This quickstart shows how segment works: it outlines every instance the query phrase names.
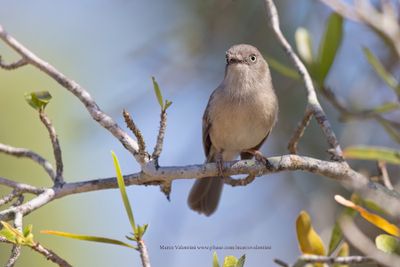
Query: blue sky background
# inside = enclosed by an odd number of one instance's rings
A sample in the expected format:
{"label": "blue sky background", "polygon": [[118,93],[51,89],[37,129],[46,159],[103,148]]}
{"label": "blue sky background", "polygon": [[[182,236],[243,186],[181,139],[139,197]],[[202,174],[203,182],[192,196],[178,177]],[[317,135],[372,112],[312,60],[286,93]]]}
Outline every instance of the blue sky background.
{"label": "blue sky background", "polygon": [[[201,138],[201,118],[210,94],[223,78],[224,68],[224,51],[235,43],[251,43],[267,55],[289,64],[287,59],[268,29],[261,1],[184,1],[180,0],[50,1],[4,1],[0,2],[0,23],[16,38],[31,50],[87,89],[103,110],[114,118],[124,127],[121,112],[124,107],[128,110],[143,133],[149,148],[154,146],[158,129],[159,107],[152,90],[151,75],[156,77],[166,98],[174,102],[168,113],[168,123],[163,152],[160,159],[160,165],[184,165],[204,162]],[[247,266],[272,266],[274,257],[293,262],[298,254],[294,223],[299,211],[306,210],[311,214],[316,228],[327,244],[338,208],[332,196],[339,193],[349,195],[336,182],[306,173],[294,172],[275,174],[258,178],[249,186],[233,188],[226,186],[217,212],[210,217],[199,216],[187,207],[186,199],[193,180],[174,181],[170,203],[155,186],[128,187],[128,193],[132,203],[137,222],[150,224],[145,237],[153,266],[211,266],[213,250],[161,250],[159,245],[264,245],[271,246],[271,250],[217,250],[220,259],[227,255],[247,256]],[[66,181],[75,181],[114,176],[110,150],[116,151],[124,173],[139,172],[139,166],[127,151],[106,131],[93,121],[77,99],[45,75],[31,66],[12,72],[0,71],[0,142],[33,149],[52,159],[51,147],[47,135],[36,114],[23,100],[24,91],[49,90],[54,97],[47,110],[57,130],[63,151]],[[61,255],[75,266],[139,266],[139,254],[129,249],[41,235],[38,230],[50,229],[122,239],[131,229],[117,189],[70,196],[53,202],[25,218],[24,224],[33,223],[36,239]],[[380,83],[362,55],[361,46],[368,46],[382,57],[388,56],[381,42],[368,30],[353,23],[345,23],[345,40],[328,79],[330,86],[354,108],[370,107],[394,98],[392,92]],[[286,144],[305,107],[305,93],[302,83],[292,81],[273,71],[273,78],[280,104],[279,122],[262,151],[267,155],[287,154]],[[329,10],[317,1],[279,1],[279,8],[284,33],[292,43],[296,28],[302,26],[311,30],[315,44],[320,39]],[[370,121],[341,123],[337,119],[338,115],[327,102],[321,100],[343,146],[354,144],[369,144],[395,146],[386,133]],[[27,160],[19,160],[0,155],[0,175],[36,185],[50,185],[42,170]],[[300,153],[320,158],[328,158],[326,143],[317,125],[313,121],[300,146]],[[17,266],[54,266],[41,256],[26,249]],[[8,61],[18,58],[1,42],[0,54]],[[0,243],[0,261],[5,263],[11,248]]]}

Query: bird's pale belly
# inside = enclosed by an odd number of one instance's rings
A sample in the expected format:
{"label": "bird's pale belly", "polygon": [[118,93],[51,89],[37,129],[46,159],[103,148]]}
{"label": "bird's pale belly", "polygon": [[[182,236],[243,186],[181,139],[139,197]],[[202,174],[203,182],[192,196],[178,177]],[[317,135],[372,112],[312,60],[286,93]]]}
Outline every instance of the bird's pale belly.
{"label": "bird's pale belly", "polygon": [[210,136],[212,144],[218,149],[234,151],[239,152],[246,149],[250,149],[258,145],[266,136],[270,130],[272,122],[267,114],[263,114],[259,112],[251,112],[256,110],[252,108],[248,108],[244,109],[238,108],[234,110],[224,109],[219,111],[218,114],[211,123]]}

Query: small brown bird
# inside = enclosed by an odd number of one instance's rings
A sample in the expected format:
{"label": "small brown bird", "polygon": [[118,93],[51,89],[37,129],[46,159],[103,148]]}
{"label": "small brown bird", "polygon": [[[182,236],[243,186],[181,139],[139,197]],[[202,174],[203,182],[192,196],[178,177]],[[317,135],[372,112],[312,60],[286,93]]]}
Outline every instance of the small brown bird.
{"label": "small brown bird", "polygon": [[[226,53],[226,63],[225,76],[222,82],[211,95],[203,116],[203,145],[206,158],[206,162],[215,162],[221,167],[223,161],[230,161],[235,159],[240,155],[242,159],[251,159],[254,155],[257,160],[267,161],[258,150],[267,138],[277,119],[278,103],[273,87],[268,65],[257,48],[246,44],[239,44],[231,47]],[[191,190],[188,199],[188,203],[191,209],[209,216],[216,210],[223,187],[223,177],[208,177],[196,180]],[[220,171],[222,175],[222,166]]]}

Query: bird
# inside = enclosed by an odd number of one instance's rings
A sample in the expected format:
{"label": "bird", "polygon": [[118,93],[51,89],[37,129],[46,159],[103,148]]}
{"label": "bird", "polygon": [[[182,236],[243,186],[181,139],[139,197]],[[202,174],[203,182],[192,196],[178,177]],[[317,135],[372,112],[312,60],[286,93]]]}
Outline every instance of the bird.
{"label": "bird", "polygon": [[217,208],[223,188],[223,162],[234,160],[239,156],[243,159],[255,159],[264,163],[268,163],[267,159],[263,156],[259,150],[269,135],[277,120],[278,112],[278,100],[274,90],[268,63],[257,48],[248,44],[237,44],[229,48],[226,53],[226,61],[225,74],[221,83],[211,94],[203,116],[202,129],[203,146],[206,159],[205,163],[216,162],[219,170],[219,175],[215,177],[208,177],[197,179],[192,187],[188,197],[188,204],[191,209],[207,216],[213,214]]}

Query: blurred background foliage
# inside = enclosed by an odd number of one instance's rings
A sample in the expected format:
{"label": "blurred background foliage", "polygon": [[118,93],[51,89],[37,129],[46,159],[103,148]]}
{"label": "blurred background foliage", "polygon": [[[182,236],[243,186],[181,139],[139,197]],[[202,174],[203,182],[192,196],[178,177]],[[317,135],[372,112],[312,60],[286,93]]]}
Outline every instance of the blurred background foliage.
{"label": "blurred background foliage", "polygon": [[[262,1],[234,0],[186,0],[156,1],[130,0],[100,1],[1,1],[0,5],[0,23],[15,37],[35,53],[84,86],[104,110],[123,124],[121,110],[127,108],[142,131],[149,146],[154,145],[158,128],[159,108],[152,89],[151,76],[156,76],[166,98],[174,102],[168,113],[168,124],[163,152],[160,159],[160,165],[181,165],[204,162],[201,140],[201,117],[210,93],[222,80],[224,72],[224,53],[232,44],[247,43],[257,46],[265,55],[287,65],[291,65],[269,30]],[[298,255],[294,222],[300,210],[307,210],[313,218],[313,224],[326,244],[340,207],[332,200],[335,194],[350,195],[336,182],[307,173],[291,172],[261,177],[244,188],[225,187],[218,211],[210,219],[197,215],[187,207],[186,200],[192,181],[177,181],[173,185],[170,203],[156,187],[127,187],[138,224],[150,223],[145,237],[153,266],[211,266],[213,252],[205,250],[161,250],[159,245],[270,245],[272,250],[217,251],[219,257],[246,254],[246,266],[258,266],[279,258],[293,262]],[[49,90],[54,98],[46,109],[58,133],[63,151],[66,181],[115,176],[109,151],[114,150],[118,154],[122,168],[127,173],[139,171],[138,165],[113,137],[93,122],[78,100],[34,67],[25,67],[15,71],[0,71],[0,142],[14,146],[30,148],[52,160],[51,145],[46,132],[37,115],[26,103],[23,96],[25,92]],[[139,264],[139,257],[128,249],[40,235],[38,230],[49,229],[105,236],[118,239],[130,229],[117,189],[67,197],[45,206],[24,219],[24,224],[33,223],[36,240],[56,251],[75,266],[130,266]],[[325,83],[351,110],[365,110],[396,99],[394,92],[379,78],[363,54],[363,47],[368,47],[398,80],[399,76],[398,60],[382,40],[367,27],[345,20],[342,43]],[[303,83],[272,71],[273,80],[279,100],[280,108],[278,124],[263,149],[266,155],[287,154],[287,142],[304,111],[306,99]],[[312,37],[315,49],[325,30],[325,23],[332,11],[317,0],[276,1],[284,34],[294,46],[297,27],[305,27]],[[340,120],[340,114],[324,97],[319,96],[342,146],[365,144],[399,148],[399,146],[375,120]],[[43,170],[28,160],[18,159],[0,154],[0,176],[47,187],[50,182]],[[327,144],[318,126],[313,120],[300,144],[300,154],[327,159]],[[54,266],[44,258],[25,248],[17,266]],[[372,162],[351,161],[353,167],[373,175],[378,173]],[[8,63],[18,58],[4,44],[0,43],[0,54]],[[7,260],[12,246],[0,244],[0,263]],[[400,168],[389,166],[395,184]],[[387,117],[398,122],[399,112],[392,112]],[[8,191],[0,187],[1,196]]]}

